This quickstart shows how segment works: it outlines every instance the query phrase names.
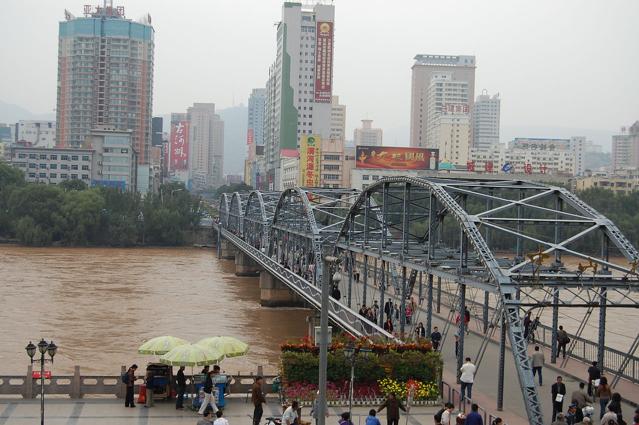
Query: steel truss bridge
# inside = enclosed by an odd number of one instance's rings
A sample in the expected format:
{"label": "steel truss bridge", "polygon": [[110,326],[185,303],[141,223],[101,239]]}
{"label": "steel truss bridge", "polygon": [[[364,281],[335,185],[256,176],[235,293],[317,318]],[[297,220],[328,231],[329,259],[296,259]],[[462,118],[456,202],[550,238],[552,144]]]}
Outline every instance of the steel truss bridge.
{"label": "steel truss bridge", "polygon": [[[639,308],[639,253],[613,223],[566,189],[527,181],[397,177],[383,179],[361,191],[344,189],[298,188],[277,192],[236,193],[222,196],[219,207],[220,213],[219,237],[227,240],[295,291],[317,309],[320,305],[320,284],[323,273],[339,273],[348,279],[346,303],[331,298],[330,318],[353,335],[394,337],[379,326],[384,320],[384,303],[392,289],[399,304],[400,337],[411,331],[404,314],[414,301],[415,287],[419,288],[419,305],[426,299],[426,335],[431,333],[434,280],[448,282],[456,291],[454,303],[458,314],[465,311],[470,294],[482,293],[486,334],[477,361],[494,333],[499,329],[500,353],[497,408],[502,408],[506,343],[510,344],[530,424],[543,424],[543,414],[529,361],[523,317],[528,313],[538,318],[546,308],[551,312],[553,333],[552,362],[557,354],[557,333],[560,308],[574,308],[583,315],[578,332],[580,336],[594,310],[598,310],[598,364],[603,365],[606,331],[606,316],[608,308]],[[367,320],[352,310],[354,273],[363,273],[362,305],[373,299],[380,302],[379,320]],[[465,320],[458,320],[459,343],[458,370],[464,359]],[[339,270],[323,270],[323,255],[334,255],[340,259]],[[638,344],[636,340],[628,355],[633,356]],[[448,323],[455,319],[451,310]]]}

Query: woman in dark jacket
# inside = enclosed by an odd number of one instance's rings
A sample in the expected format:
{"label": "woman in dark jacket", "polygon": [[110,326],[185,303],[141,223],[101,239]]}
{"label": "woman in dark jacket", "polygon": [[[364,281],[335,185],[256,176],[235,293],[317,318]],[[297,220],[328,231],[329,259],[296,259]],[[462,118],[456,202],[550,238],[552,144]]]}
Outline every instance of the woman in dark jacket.
{"label": "woman in dark jacket", "polygon": [[621,424],[625,424],[622,418],[621,401],[621,397],[620,393],[617,392],[612,394],[611,400],[607,408],[617,414],[617,423],[621,425]]}

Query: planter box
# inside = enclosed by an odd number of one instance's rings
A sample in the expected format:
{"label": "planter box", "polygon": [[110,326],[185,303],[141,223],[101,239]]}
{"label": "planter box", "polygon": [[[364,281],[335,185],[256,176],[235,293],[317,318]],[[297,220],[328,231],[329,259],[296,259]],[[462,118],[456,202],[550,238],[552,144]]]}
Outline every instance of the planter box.
{"label": "planter box", "polygon": [[[353,398],[353,406],[363,407],[366,406],[378,406],[384,403],[385,398],[376,398],[372,399],[368,398],[364,399]],[[425,400],[413,401],[410,406],[440,406],[442,402],[441,398],[436,400]],[[342,399],[340,400],[332,400],[327,402],[327,406],[348,406],[349,402],[348,399]],[[300,401],[300,406],[305,407],[312,407],[313,403],[312,401]]]}

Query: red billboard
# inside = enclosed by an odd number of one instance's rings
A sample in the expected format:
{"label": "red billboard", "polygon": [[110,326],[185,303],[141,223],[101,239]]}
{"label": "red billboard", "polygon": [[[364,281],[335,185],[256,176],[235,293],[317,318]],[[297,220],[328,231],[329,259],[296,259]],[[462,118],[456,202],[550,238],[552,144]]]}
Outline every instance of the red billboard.
{"label": "red billboard", "polygon": [[320,103],[331,103],[332,89],[333,43],[333,22],[317,22],[316,37],[315,68],[315,90],[314,101]]}
{"label": "red billboard", "polygon": [[186,170],[188,167],[188,121],[180,121],[172,125],[171,132],[170,161],[170,170]]}
{"label": "red billboard", "polygon": [[356,168],[368,168],[406,170],[438,170],[439,154],[438,149],[415,148],[395,147],[365,146],[358,146],[356,149]]}
{"label": "red billboard", "polygon": [[250,127],[247,131],[247,145],[251,145],[254,141],[254,130],[251,128]]}

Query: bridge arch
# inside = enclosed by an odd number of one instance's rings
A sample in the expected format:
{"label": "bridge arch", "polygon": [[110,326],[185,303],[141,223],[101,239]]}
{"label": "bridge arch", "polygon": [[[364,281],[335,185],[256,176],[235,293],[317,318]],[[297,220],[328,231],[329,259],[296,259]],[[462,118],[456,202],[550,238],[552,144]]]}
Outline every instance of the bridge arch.
{"label": "bridge arch", "polygon": [[276,205],[279,199],[280,192],[264,192],[255,190],[249,193],[244,210],[243,225],[243,238],[253,247],[266,250],[268,247],[269,236]]}
{"label": "bridge arch", "polygon": [[229,211],[228,216],[228,229],[232,232],[237,235],[241,235],[243,226],[244,206],[244,201],[243,201],[247,194],[241,194],[238,192],[234,192],[231,198]]}
{"label": "bridge arch", "polygon": [[228,227],[230,208],[230,198],[227,193],[223,193],[220,198],[219,209],[220,218],[219,216],[221,226],[225,228],[229,228]]}

